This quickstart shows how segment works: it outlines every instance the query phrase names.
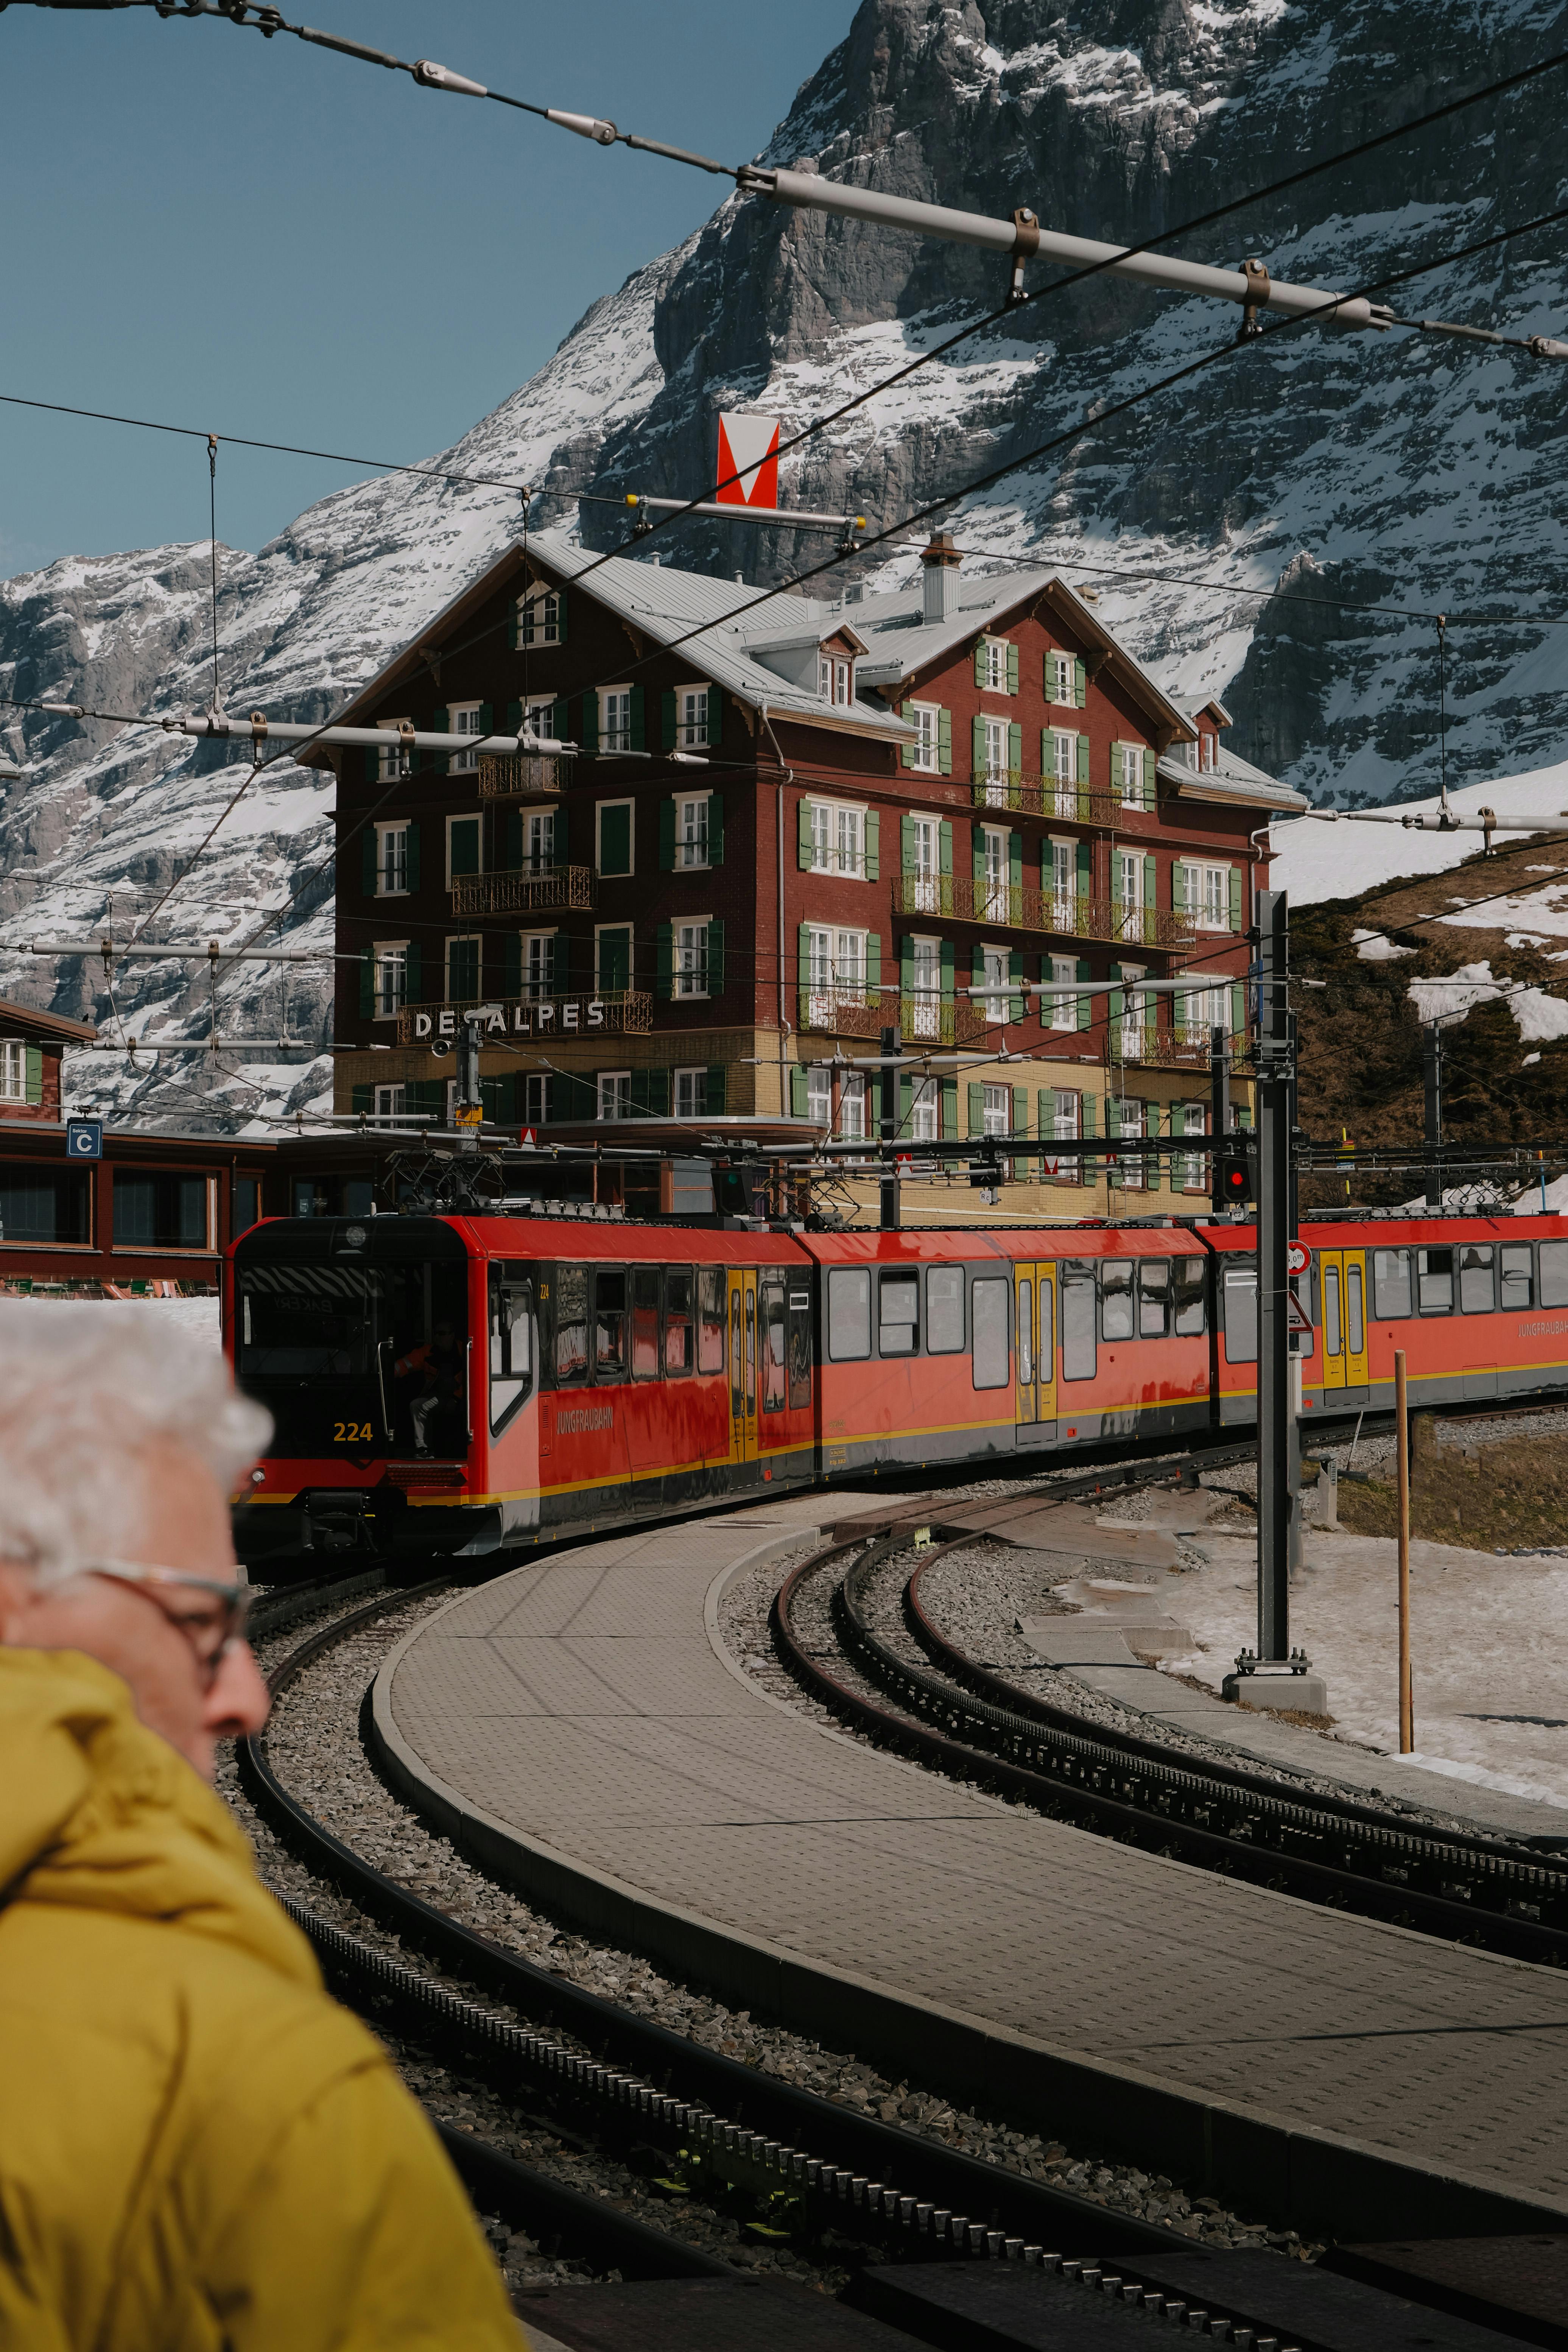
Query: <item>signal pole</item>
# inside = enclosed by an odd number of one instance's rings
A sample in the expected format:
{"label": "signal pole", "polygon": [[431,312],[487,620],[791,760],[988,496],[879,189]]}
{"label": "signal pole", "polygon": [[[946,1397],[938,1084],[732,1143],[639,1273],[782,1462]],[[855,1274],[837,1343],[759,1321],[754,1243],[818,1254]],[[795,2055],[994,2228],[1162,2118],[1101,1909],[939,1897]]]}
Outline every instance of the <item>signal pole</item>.
{"label": "signal pole", "polygon": [[1268,890],[1258,894],[1260,990],[1258,1046],[1258,1149],[1257,1265],[1258,1323],[1258,1664],[1284,1665],[1289,1658],[1289,1621],[1291,1398],[1288,1311],[1291,1097],[1288,1002],[1288,911],[1285,893]]}
{"label": "signal pole", "polygon": [[[880,1138],[885,1147],[897,1142],[900,1088],[899,1062],[901,1052],[901,1026],[887,1026],[880,1031],[881,1070],[879,1074],[881,1092]],[[898,1231],[900,1224],[900,1187],[895,1166],[884,1157],[879,1194],[881,1231]]]}
{"label": "signal pole", "polygon": [[1443,1134],[1442,1078],[1442,1029],[1435,1019],[1425,1025],[1423,1035],[1425,1137],[1428,1158],[1426,1200],[1429,1207],[1441,1208],[1444,1191],[1442,1160]]}
{"label": "signal pole", "polygon": [[1227,1208],[1224,1184],[1224,1155],[1230,1125],[1227,1034],[1224,1024],[1215,1024],[1211,1030],[1210,1066],[1211,1086],[1211,1207],[1216,1214]]}

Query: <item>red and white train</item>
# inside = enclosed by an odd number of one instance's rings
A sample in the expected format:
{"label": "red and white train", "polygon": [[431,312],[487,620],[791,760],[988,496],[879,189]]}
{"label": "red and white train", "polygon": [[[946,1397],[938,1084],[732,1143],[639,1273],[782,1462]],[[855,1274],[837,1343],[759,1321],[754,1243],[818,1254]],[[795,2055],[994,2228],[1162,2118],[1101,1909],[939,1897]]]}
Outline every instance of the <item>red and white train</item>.
{"label": "red and white train", "polygon": [[[803,1233],[510,1214],[404,1215],[262,1222],[232,1246],[225,1270],[225,1338],[239,1383],[274,1413],[274,1448],[235,1503],[240,1555],[259,1568],[302,1567],[323,1549],[472,1557],[851,1472],[1050,1456],[1189,1438],[1254,1419],[1257,1332],[1255,1227],[1227,1221],[1016,1230]],[[1308,1222],[1312,1270],[1297,1286],[1315,1326],[1302,1368],[1304,1423],[1392,1403],[1394,1349],[1405,1349],[1415,1405],[1559,1395],[1568,1390],[1568,1219],[1550,1215]]]}

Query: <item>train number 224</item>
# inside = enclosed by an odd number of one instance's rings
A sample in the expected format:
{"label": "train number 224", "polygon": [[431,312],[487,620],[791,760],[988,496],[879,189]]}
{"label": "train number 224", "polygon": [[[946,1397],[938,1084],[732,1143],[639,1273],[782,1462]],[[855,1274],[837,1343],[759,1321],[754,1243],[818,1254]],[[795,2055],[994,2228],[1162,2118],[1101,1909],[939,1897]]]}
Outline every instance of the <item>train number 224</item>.
{"label": "train number 224", "polygon": [[363,1423],[340,1421],[334,1423],[334,1442],[341,1444],[346,1443],[373,1442],[373,1425],[367,1421]]}

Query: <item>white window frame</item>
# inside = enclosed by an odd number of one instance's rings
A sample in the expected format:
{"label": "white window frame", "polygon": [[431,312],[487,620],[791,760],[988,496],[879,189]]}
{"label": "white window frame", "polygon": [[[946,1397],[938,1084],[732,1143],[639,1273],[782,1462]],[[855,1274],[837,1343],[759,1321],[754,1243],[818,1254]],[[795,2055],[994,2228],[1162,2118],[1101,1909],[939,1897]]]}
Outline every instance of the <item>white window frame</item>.
{"label": "white window frame", "polygon": [[1048,990],[1043,990],[1040,1010],[1042,1024],[1058,1032],[1077,1031],[1080,1025],[1079,996],[1085,984],[1077,981],[1076,958],[1052,955],[1050,959],[1051,977]]}
{"label": "white window frame", "polygon": [[479,865],[475,873],[483,874],[486,870],[484,854],[484,827],[482,812],[468,811],[447,814],[446,821],[446,851],[447,886],[448,889],[454,888],[459,877],[455,876],[453,868],[452,842],[454,825],[461,824],[476,824],[479,828]]}
{"label": "white window frame", "polygon": [[941,706],[932,703],[914,702],[910,705],[910,722],[916,729],[916,741],[907,749],[910,768],[933,772],[939,768]]}
{"label": "white window frame", "polygon": [[629,1118],[631,1114],[630,1088],[632,1073],[629,1069],[596,1073],[596,1120]]}
{"label": "white window frame", "polygon": [[[1173,1189],[1189,1192],[1206,1192],[1209,1189],[1205,1175],[1205,1154],[1201,1151],[1172,1163]],[[1180,1132],[1184,1137],[1207,1139],[1210,1106],[1201,1102],[1173,1105],[1173,1133]],[[1181,1122],[1180,1129],[1175,1124],[1178,1118]]]}
{"label": "white window frame", "polygon": [[408,1109],[406,1083],[392,1083],[374,1086],[373,1093],[373,1116],[377,1118],[393,1118],[405,1116]]}
{"label": "white window frame", "polygon": [[[633,797],[596,802],[595,813],[595,874],[613,881],[628,878],[636,874],[636,803]],[[625,871],[605,877],[602,863],[602,822],[606,810],[624,808],[630,812],[628,825],[628,865]]]}
{"label": "white window frame", "polygon": [[855,698],[854,681],[855,659],[825,649],[818,651],[818,694],[820,698],[837,708],[852,707]]}
{"label": "white window frame", "polygon": [[[447,937],[444,943],[443,962],[445,992],[443,1001],[447,1003],[476,1002],[482,992],[483,971],[483,934],[453,934]],[[453,949],[472,946],[477,951],[477,978],[479,987],[475,998],[471,1000],[454,998],[451,983]]]}
{"label": "white window frame", "polygon": [[1121,772],[1117,779],[1117,796],[1121,806],[1136,810],[1144,807],[1143,788],[1143,746],[1122,742],[1118,747]]}
{"label": "white window frame", "polygon": [[983,904],[976,908],[977,919],[1007,921],[1011,915],[1010,892],[1010,840],[1008,828],[986,824],[981,827],[984,857]]}
{"label": "white window frame", "polygon": [[1178,992],[1173,1000],[1174,1026],[1178,1034],[1188,1042],[1208,1044],[1213,1027],[1219,1026],[1228,1034],[1230,1029],[1229,982],[1219,982],[1206,989]]}
{"label": "white window frame", "polygon": [[[479,715],[483,707],[481,701],[475,700],[448,705],[447,732],[481,737],[485,731],[479,724]],[[448,772],[454,774],[476,772],[479,764],[478,748],[455,751],[448,757]]]}
{"label": "white window frame", "polygon": [[[1114,1112],[1117,1138],[1141,1141],[1148,1139],[1148,1104],[1143,1098],[1116,1097],[1110,1108]],[[1147,1164],[1141,1156],[1136,1161],[1117,1161],[1121,1190],[1148,1190]],[[1128,1116],[1136,1113],[1137,1125],[1131,1127],[1127,1123]]]}
{"label": "white window frame", "polygon": [[[707,1065],[675,1067],[673,1074],[672,1100],[675,1117],[679,1118],[698,1118],[706,1117]],[[682,1098],[683,1091],[689,1098],[683,1105]],[[701,1097],[700,1104],[693,1098]]]}
{"label": "white window frame", "polygon": [[1010,640],[987,635],[983,639],[985,674],[980,690],[1005,694],[1009,691],[1007,681],[1008,669],[1007,652]]}
{"label": "white window frame", "polygon": [[560,644],[559,624],[561,590],[540,583],[518,601],[520,647]]}
{"label": "white window frame", "polygon": [[560,935],[558,929],[521,934],[521,994],[525,1001],[539,1002],[554,994],[557,942]]}
{"label": "white window frame", "polygon": [[841,997],[857,997],[863,1000],[866,991],[866,929],[813,922],[806,926],[808,937],[807,976],[808,1013],[813,1026],[831,1027],[837,1024],[836,1007]]}
{"label": "white window frame", "polygon": [[[710,866],[709,843],[709,806],[712,795],[710,788],[704,787],[692,793],[674,794],[675,816],[675,868],[679,871],[706,870]],[[694,820],[691,812],[699,813]]]}
{"label": "white window frame", "polygon": [[[1184,870],[1184,894],[1187,917],[1199,930],[1229,932],[1230,926],[1230,865],[1183,858],[1180,862]],[[1217,905],[1217,912],[1212,911],[1211,901]]]}
{"label": "white window frame", "polygon": [[[376,824],[375,896],[383,898],[409,895],[407,877],[407,839],[409,829],[408,819]],[[402,843],[401,855],[396,863],[403,878],[394,886],[387,877],[395,870],[390,844],[395,839]]]}
{"label": "white window frame", "polygon": [[912,938],[913,958],[912,992],[906,1016],[911,1039],[940,1040],[942,1026],[942,940],[917,934]]}
{"label": "white window frame", "polygon": [[940,1082],[933,1076],[917,1077],[913,1080],[908,1134],[912,1141],[933,1141],[940,1139]]}
{"label": "white window frame", "polygon": [[1010,1134],[1012,1128],[1012,1090],[1010,1085],[987,1082],[983,1085],[983,1133],[988,1137],[999,1137]]}
{"label": "white window frame", "polygon": [[1012,986],[1009,971],[1010,951],[1005,946],[982,944],[980,952],[984,978],[974,1002],[983,1017],[989,1023],[1005,1024],[1009,1020]]}
{"label": "white window frame", "polygon": [[[1011,777],[1011,723],[1006,718],[983,713],[981,717],[985,735],[983,782],[1005,787]],[[1005,806],[1005,793],[998,793],[996,804]]]}
{"label": "white window frame", "polygon": [[1076,708],[1076,661],[1074,656],[1053,648],[1047,655],[1047,676],[1048,681],[1045,699],[1053,708]]}
{"label": "white window frame", "polygon": [[[809,871],[864,879],[866,867],[866,824],[869,803],[851,803],[809,794],[806,801],[811,813],[813,859]],[[847,864],[841,845],[844,818],[850,819],[858,847]]]}
{"label": "white window frame", "polygon": [[[372,966],[374,977],[373,1017],[376,1019],[395,1019],[406,1003],[406,959],[410,943],[407,940],[374,941],[372,950]],[[396,959],[396,986],[390,990],[384,985],[384,973],[393,971],[393,959]]]}
{"label": "white window frame", "polygon": [[552,1074],[548,1072],[524,1073],[524,1125],[538,1126],[548,1123],[551,1116],[551,1089]]}
{"label": "white window frame", "polygon": [[1070,925],[1076,921],[1077,881],[1077,839],[1072,837],[1047,836],[1047,845],[1050,857],[1051,886],[1048,894],[1057,920]]}
{"label": "white window frame", "polygon": [[808,1065],[806,1070],[806,1117],[813,1124],[830,1129],[832,1118],[832,1075],[830,1069],[821,1065]]}
{"label": "white window frame", "polygon": [[[412,755],[406,744],[395,739],[378,752],[378,781],[390,782],[408,775],[412,770]],[[397,729],[413,724],[408,717],[375,721],[378,728]]]}
{"label": "white window frame", "polygon": [[1146,968],[1123,965],[1121,973],[1123,1008],[1121,1042],[1122,1057],[1141,1057],[1144,1049],[1146,1030],[1153,1026],[1157,1019],[1152,999],[1132,985],[1147,977]]}
{"label": "white window frame", "polygon": [[[524,810],[524,835],[522,872],[547,873],[555,870],[557,811],[552,808]],[[541,845],[548,839],[549,848],[548,861],[543,857],[542,850],[537,854],[531,845],[536,835]]]}
{"label": "white window frame", "polygon": [[521,731],[525,737],[530,734],[548,740],[552,739],[554,697],[533,695],[528,698],[523,710]]}
{"label": "white window frame", "polygon": [[[709,994],[709,930],[712,917],[705,915],[679,919],[672,927],[672,995],[681,1002],[706,998]],[[689,942],[685,935],[692,934]]]}
{"label": "white window frame", "polygon": [[[598,692],[599,751],[630,751],[631,688],[629,682],[600,688]],[[611,722],[612,703],[617,714],[615,723]],[[620,712],[624,701],[624,724]]]}
{"label": "white window frame", "polygon": [[839,1141],[867,1140],[868,1134],[868,1093],[864,1073],[851,1072],[841,1076],[838,1086],[838,1099],[836,1135]]}
{"label": "white window frame", "polygon": [[[707,681],[695,681],[679,686],[675,689],[676,728],[676,749],[689,751],[708,748],[710,738],[711,688]],[[701,716],[699,720],[690,714],[688,705],[700,696],[701,702]]]}
{"label": "white window frame", "polygon": [[0,1100],[25,1103],[26,1099],[26,1046],[25,1039],[0,1039]]}
{"label": "white window frame", "polygon": [[[1057,772],[1055,798],[1056,803],[1055,814],[1058,816],[1076,817],[1078,810],[1078,732],[1053,728]],[[1064,763],[1067,772],[1063,775]]]}

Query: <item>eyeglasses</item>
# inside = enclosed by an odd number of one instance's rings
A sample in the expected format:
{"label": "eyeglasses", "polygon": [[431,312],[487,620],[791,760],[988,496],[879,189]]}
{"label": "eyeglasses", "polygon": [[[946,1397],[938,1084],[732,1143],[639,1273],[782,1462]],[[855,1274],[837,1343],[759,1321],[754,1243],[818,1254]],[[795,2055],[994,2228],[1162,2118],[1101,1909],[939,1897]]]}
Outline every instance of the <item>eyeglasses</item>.
{"label": "eyeglasses", "polygon": [[190,1642],[208,1688],[215,1682],[225,1654],[242,1638],[253,1594],[248,1585],[225,1583],[159,1566],[110,1559],[94,1559],[83,1563],[83,1571],[130,1583],[190,1592],[202,1598],[191,1609],[163,1608],[163,1612]]}

